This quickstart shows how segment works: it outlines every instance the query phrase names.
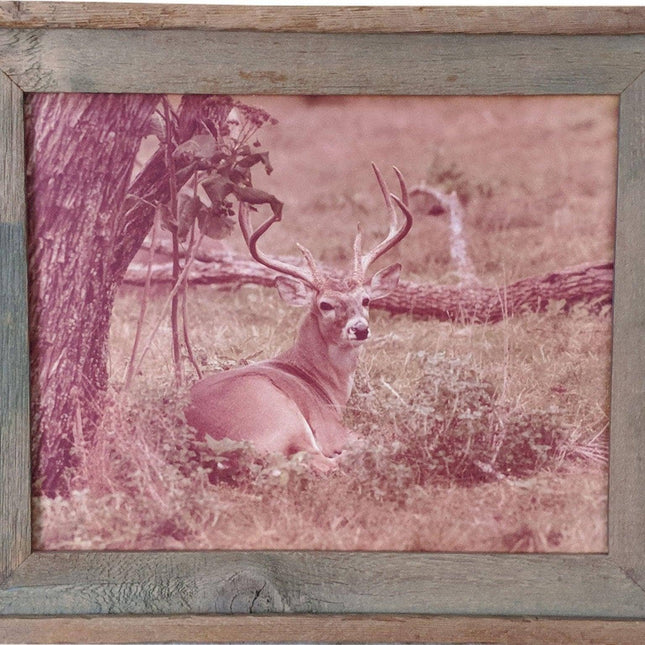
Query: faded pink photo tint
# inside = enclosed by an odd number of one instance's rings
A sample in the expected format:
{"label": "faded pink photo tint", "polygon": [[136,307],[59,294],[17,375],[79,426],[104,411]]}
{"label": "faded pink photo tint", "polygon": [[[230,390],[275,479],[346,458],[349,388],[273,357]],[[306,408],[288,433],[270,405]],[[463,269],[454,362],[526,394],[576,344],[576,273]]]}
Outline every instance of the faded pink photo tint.
{"label": "faded pink photo tint", "polygon": [[540,97],[194,96],[31,94],[26,104],[33,438],[34,547],[41,550],[95,549],[126,550],[297,549],[369,551],[606,553],[610,359],[618,101],[613,97]]}

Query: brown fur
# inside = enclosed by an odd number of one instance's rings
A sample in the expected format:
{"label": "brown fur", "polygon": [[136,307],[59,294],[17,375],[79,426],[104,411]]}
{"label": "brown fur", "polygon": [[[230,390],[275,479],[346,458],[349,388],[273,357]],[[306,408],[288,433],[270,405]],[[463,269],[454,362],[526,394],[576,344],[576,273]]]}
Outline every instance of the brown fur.
{"label": "brown fur", "polygon": [[253,443],[261,452],[290,454],[302,451],[313,453],[321,464],[343,451],[354,435],[343,425],[342,414],[351,392],[361,345],[368,335],[368,299],[383,296],[397,284],[400,264],[379,271],[367,285],[353,286],[335,283],[331,289],[326,285],[315,291],[299,281],[289,280],[279,285],[281,296],[292,304],[309,303],[309,311],[304,318],[293,346],[273,359],[232,370],[209,375],[194,385],[190,392],[191,400],[186,410],[186,418],[202,438],[208,435],[216,439],[229,438]]}

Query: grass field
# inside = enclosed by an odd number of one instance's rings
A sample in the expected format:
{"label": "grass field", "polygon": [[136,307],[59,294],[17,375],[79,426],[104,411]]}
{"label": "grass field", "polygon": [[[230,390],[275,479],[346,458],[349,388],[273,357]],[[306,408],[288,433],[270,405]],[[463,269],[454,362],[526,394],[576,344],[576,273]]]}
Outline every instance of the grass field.
{"label": "grass field", "polygon": [[[344,454],[336,470],[324,475],[308,467],[306,455],[262,457],[239,443],[198,444],[182,417],[184,394],[173,392],[169,325],[163,324],[129,392],[120,389],[136,326],[141,290],[123,287],[113,313],[110,350],[111,400],[97,445],[83,453],[72,499],[35,500],[35,547],[49,549],[315,549],[534,552],[605,552],[611,322],[610,311],[597,315],[580,308],[565,313],[557,301],[544,313],[508,318],[495,325],[464,325],[372,312],[372,336],[365,348],[345,421],[362,439]],[[297,240],[330,266],[347,267],[357,219],[370,239],[382,234],[386,219],[369,163],[374,160],[394,183],[389,167],[397,164],[411,185],[424,181],[445,191],[456,190],[465,208],[465,237],[476,272],[483,285],[501,285],[517,279],[612,257],[615,190],[616,102],[612,97],[460,98],[252,98],[280,121],[259,138],[270,152],[275,172],[254,182],[286,201],[284,221],[263,243],[271,252],[292,254]],[[290,345],[302,312],[285,306],[273,290],[250,286],[231,291],[210,287],[193,287],[190,305],[192,334],[198,360],[206,370],[223,369],[270,357]],[[405,280],[453,284],[456,279],[450,258],[448,223],[442,217],[417,217],[411,235],[383,261],[402,261]],[[149,307],[148,330],[156,318],[168,291],[158,287]],[[244,251],[237,231],[230,247]]]}

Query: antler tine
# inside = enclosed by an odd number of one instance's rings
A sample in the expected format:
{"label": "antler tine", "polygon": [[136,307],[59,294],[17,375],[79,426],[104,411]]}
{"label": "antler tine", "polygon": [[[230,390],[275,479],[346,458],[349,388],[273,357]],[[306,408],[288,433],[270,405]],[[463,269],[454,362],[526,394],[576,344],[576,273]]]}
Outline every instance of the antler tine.
{"label": "antler tine", "polygon": [[355,238],[353,247],[354,255],[352,281],[356,283],[362,283],[364,276],[361,254],[362,256],[362,232],[359,223],[357,226],[357,233]]}
{"label": "antler tine", "polygon": [[243,202],[240,202],[238,212],[238,221],[245,241],[253,258],[261,264],[278,272],[296,278],[316,290],[319,277],[317,269],[313,268],[315,264],[309,251],[298,245],[303,253],[311,271],[311,277],[297,266],[289,264],[278,259],[265,254],[256,247],[259,239],[273,224],[281,219],[279,215],[275,213],[260,225],[257,230],[253,231],[248,210]]}
{"label": "antler tine", "polygon": [[[412,225],[412,215],[408,207],[409,196],[406,184],[400,171],[394,167],[401,189],[401,198],[389,192],[386,184],[378,168],[371,163],[385,201],[389,216],[389,229],[387,237],[370,251],[362,256],[361,264],[363,273],[367,271],[368,267],[378,258],[397,244],[407,235]],[[399,224],[395,203],[406,218],[403,224]]]}
{"label": "antler tine", "polygon": [[405,206],[409,206],[409,195],[408,191],[407,186],[400,170],[395,166],[392,167],[396,175],[399,182],[401,193],[401,201]]}
{"label": "antler tine", "polygon": [[324,282],[324,277],[317,264],[311,252],[305,247],[298,243],[295,244],[304,257],[306,261],[310,271],[313,283],[316,287],[320,287]]}

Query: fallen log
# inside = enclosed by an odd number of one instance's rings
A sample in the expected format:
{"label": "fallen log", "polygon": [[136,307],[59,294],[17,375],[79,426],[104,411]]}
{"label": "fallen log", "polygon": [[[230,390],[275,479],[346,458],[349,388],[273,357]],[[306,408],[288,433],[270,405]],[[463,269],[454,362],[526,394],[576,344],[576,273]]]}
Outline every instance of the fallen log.
{"label": "fallen log", "polygon": [[[528,277],[500,287],[489,287],[478,284],[450,285],[419,284],[403,280],[393,293],[372,303],[372,308],[383,309],[395,314],[406,314],[424,318],[467,323],[495,323],[509,316],[514,316],[529,312],[543,312],[556,301],[564,312],[580,305],[595,314],[605,310],[612,305],[613,275],[613,262],[573,267],[539,276]],[[274,285],[276,273],[251,260],[232,254],[210,254],[208,261],[195,260],[188,274],[189,284],[233,286],[252,284],[270,287]],[[172,263],[154,263],[152,270],[152,283],[172,283]],[[125,276],[124,284],[143,285],[147,268],[146,264],[132,263]]]}
{"label": "fallen log", "polygon": [[568,311],[577,306],[584,307],[595,314],[605,310],[612,304],[613,276],[613,262],[603,264],[578,266],[540,276],[528,277],[501,287],[473,286],[453,286],[405,283],[381,302],[375,302],[373,306],[380,306],[393,313],[405,313],[422,317],[471,323],[496,323],[507,317],[530,312],[544,312],[555,302],[560,303],[562,311]]}

